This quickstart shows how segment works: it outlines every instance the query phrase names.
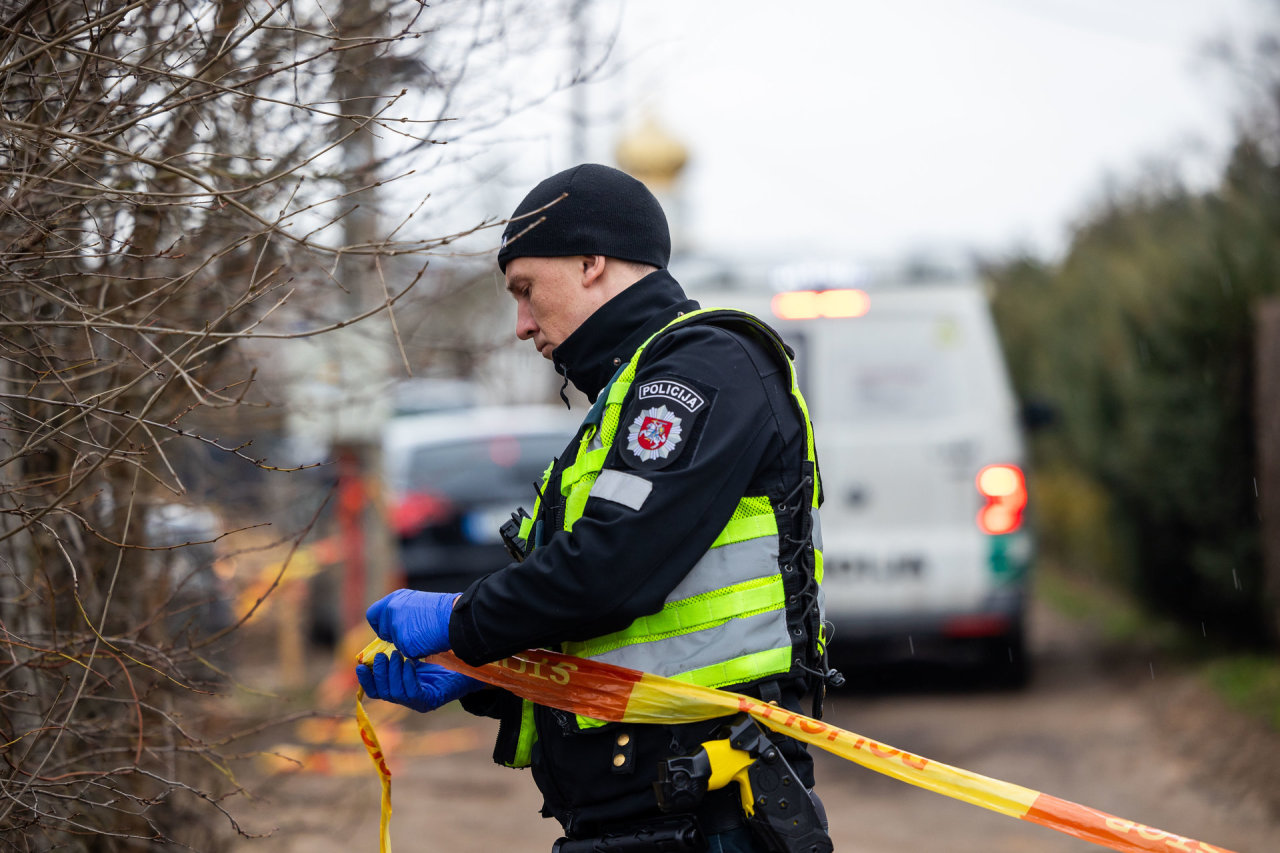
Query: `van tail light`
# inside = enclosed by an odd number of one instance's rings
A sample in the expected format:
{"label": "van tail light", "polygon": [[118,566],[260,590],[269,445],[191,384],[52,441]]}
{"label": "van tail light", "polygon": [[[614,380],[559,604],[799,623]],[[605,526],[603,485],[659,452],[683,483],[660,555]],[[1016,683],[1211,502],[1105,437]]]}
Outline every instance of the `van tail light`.
{"label": "van tail light", "polygon": [[978,526],[985,533],[995,535],[1011,533],[1020,527],[1027,502],[1027,493],[1024,474],[1018,466],[1000,464],[987,466],[980,470],[976,478],[976,483],[978,490],[986,502],[977,515]]}
{"label": "van tail light", "polygon": [[999,614],[978,614],[950,618],[943,624],[942,633],[947,637],[955,639],[964,639],[1007,636],[1013,626],[1012,620],[1007,616]]}
{"label": "van tail light", "polygon": [[401,538],[415,535],[429,525],[447,519],[452,511],[452,505],[442,497],[429,493],[411,492],[402,496],[393,508],[390,519],[392,527]]}

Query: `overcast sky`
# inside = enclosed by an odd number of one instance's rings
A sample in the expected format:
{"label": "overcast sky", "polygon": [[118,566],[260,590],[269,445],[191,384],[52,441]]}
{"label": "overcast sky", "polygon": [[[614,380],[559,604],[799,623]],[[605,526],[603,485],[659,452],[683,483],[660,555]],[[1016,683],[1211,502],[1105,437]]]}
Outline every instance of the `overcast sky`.
{"label": "overcast sky", "polygon": [[[1228,139],[1237,96],[1222,69],[1202,57],[1203,43],[1212,36],[1255,28],[1267,0],[850,0],[846,2],[725,0],[601,0],[589,23],[598,34],[619,28],[613,75],[589,87],[585,98],[599,121],[588,137],[590,159],[611,163],[620,132],[650,113],[689,148],[679,227],[698,248],[763,255],[814,254],[881,259],[921,250],[1004,252],[1022,246],[1047,255],[1062,251],[1070,225],[1100,196],[1107,176],[1132,177],[1149,161],[1177,159],[1199,183],[1216,173]],[[517,182],[496,214],[505,216],[534,181],[569,164],[568,97],[554,99],[521,121],[525,129],[543,128],[503,153]]]}

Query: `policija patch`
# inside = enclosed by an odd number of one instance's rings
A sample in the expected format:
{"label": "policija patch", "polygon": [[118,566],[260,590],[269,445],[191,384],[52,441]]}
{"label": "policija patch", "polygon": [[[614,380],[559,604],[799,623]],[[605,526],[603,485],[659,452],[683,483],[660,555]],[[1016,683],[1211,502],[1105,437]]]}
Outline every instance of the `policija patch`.
{"label": "policija patch", "polygon": [[690,380],[669,376],[635,383],[633,400],[622,423],[626,425],[625,442],[619,435],[618,448],[623,460],[635,469],[660,469],[672,464],[692,445],[697,445],[697,428],[715,395],[715,390]]}
{"label": "policija patch", "polygon": [[641,401],[652,398],[665,398],[670,399],[682,405],[691,413],[697,412],[703,405],[705,401],[702,395],[685,384],[671,379],[661,379],[640,384],[637,396]]}

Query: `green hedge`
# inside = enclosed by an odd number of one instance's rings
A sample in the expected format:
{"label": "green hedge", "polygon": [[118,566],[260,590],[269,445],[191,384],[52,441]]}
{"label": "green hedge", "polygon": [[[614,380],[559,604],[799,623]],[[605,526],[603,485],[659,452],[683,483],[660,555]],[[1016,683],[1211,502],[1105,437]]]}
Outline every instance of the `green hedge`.
{"label": "green hedge", "polygon": [[1104,574],[1136,591],[1148,603],[1221,635],[1258,641],[1264,633],[1254,431],[1254,311],[1260,299],[1280,291],[1280,174],[1249,140],[1238,144],[1219,190],[1194,195],[1172,180],[1149,180],[1115,194],[1080,226],[1063,261],[1051,265],[1026,257],[989,266],[994,309],[1017,387],[1025,399],[1051,403],[1059,414],[1055,427],[1033,438],[1044,548],[1065,563]]}

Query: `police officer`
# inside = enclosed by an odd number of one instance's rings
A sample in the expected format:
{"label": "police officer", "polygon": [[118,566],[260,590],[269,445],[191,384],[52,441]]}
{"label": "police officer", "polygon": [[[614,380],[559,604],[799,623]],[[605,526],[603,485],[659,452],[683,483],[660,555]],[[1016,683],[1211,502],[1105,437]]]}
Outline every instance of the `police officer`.
{"label": "police officer", "polygon": [[[826,667],[820,639],[821,558],[817,519],[820,488],[812,432],[784,344],[764,323],[737,312],[700,311],[667,270],[671,241],[662,207],[642,183],[615,169],[586,163],[546,179],[521,202],[503,233],[498,262],[517,307],[516,330],[594,403],[582,426],[545,478],[532,516],[521,529],[527,556],[476,581],[461,595],[399,590],[370,606],[367,617],[377,634],[403,651],[356,670],[366,694],[428,712],[458,697],[469,711],[501,719],[494,760],[509,766],[529,766],[544,798],[543,815],[558,818],[568,839],[588,839],[662,827],[672,817],[659,811],[653,787],[660,763],[714,738],[724,720],[672,726],[608,724],[537,705],[416,658],[447,649],[476,666],[538,646],[744,693],[799,711],[806,693],[820,699]],[[708,793],[692,813],[711,851],[757,851],[733,785]],[[812,763],[802,744],[778,735],[775,741],[807,788],[813,786]]]}

